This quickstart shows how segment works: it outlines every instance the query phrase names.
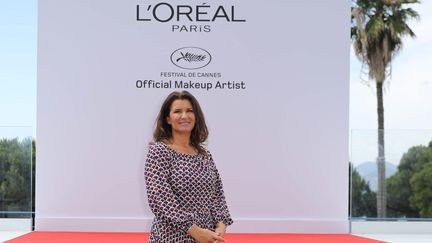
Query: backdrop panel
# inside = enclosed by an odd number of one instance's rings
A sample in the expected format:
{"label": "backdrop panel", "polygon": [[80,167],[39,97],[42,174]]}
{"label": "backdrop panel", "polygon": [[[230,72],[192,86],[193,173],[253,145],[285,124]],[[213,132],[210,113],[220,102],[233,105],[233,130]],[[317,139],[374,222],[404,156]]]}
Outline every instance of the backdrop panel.
{"label": "backdrop panel", "polygon": [[83,231],[148,231],[153,216],[147,204],[143,172],[147,149],[158,110],[164,98],[173,90],[187,90],[194,94],[202,105],[210,131],[208,146],[222,175],[227,199],[235,223],[229,230],[233,232],[348,232],[348,143],[349,47],[350,1],[329,0],[287,1],[215,1],[204,3],[195,1],[85,0],[39,0],[37,139],[36,230]]}

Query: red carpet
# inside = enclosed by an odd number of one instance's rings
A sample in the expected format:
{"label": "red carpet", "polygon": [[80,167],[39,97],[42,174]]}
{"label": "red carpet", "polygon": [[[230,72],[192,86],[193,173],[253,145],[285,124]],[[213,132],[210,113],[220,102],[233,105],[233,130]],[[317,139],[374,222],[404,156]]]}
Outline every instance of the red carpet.
{"label": "red carpet", "polygon": [[[148,233],[89,233],[67,232],[33,232],[12,240],[7,241],[4,243],[103,243],[146,243],[148,239]],[[288,242],[303,243],[377,243],[382,241],[378,241],[346,234],[227,234],[225,238],[230,243],[238,243],[242,242],[253,243],[284,243]]]}

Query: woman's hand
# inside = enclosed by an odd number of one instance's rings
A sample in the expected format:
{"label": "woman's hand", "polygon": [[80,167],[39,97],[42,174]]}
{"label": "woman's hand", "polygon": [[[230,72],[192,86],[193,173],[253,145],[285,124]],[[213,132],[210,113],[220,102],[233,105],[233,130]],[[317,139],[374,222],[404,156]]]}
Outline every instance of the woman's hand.
{"label": "woman's hand", "polygon": [[226,231],[226,225],[224,223],[220,222],[216,225],[215,232],[217,233],[223,238]]}
{"label": "woman's hand", "polygon": [[206,229],[203,229],[195,225],[194,225],[188,230],[188,234],[196,240],[197,242],[202,243],[208,243],[221,242],[225,242],[224,238],[219,234],[221,233],[214,232],[210,230]]}

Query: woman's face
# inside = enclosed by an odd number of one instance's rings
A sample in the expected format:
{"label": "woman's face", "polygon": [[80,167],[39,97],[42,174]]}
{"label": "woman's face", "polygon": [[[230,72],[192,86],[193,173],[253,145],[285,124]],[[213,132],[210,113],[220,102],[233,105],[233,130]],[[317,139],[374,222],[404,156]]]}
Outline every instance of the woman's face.
{"label": "woman's face", "polygon": [[190,101],[186,99],[176,99],[171,105],[169,115],[167,118],[167,123],[171,125],[172,132],[173,134],[178,133],[185,133],[190,134],[193,129],[195,125],[195,114]]}

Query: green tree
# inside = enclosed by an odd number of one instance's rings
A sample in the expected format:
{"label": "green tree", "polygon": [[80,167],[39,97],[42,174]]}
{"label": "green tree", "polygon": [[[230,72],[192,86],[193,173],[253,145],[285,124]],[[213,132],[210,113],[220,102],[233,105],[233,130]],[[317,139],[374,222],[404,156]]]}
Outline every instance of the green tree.
{"label": "green tree", "polygon": [[[420,203],[413,203],[416,197],[415,201],[422,201],[424,195],[425,197],[424,191],[419,188],[414,189],[412,180],[415,175],[422,176],[422,178],[428,174],[422,172],[427,164],[432,163],[432,142],[428,146],[416,146],[412,147],[403,155],[399,165],[397,173],[387,179],[388,205],[389,215],[393,217],[412,217],[416,218],[421,216],[419,212],[422,208]],[[421,181],[417,178],[416,185],[420,185]]]}
{"label": "green tree", "polygon": [[409,199],[412,205],[419,209],[420,217],[432,218],[432,163],[432,159],[421,171],[414,174],[410,181],[411,186],[413,191],[413,196]]}
{"label": "green tree", "polygon": [[36,188],[35,190],[36,180],[36,142],[33,138],[32,143],[32,152],[31,150],[32,156],[32,193],[31,199],[32,203],[32,212],[35,212],[35,194]]}
{"label": "green tree", "polygon": [[[371,190],[369,183],[362,178],[356,169],[352,169],[351,178],[351,217],[376,217],[376,193]],[[349,167],[352,168],[352,166]]]}
{"label": "green tree", "polygon": [[378,122],[378,155],[377,159],[378,173],[377,214],[379,218],[386,217],[386,198],[385,175],[385,154],[384,131],[383,85],[389,74],[392,60],[402,47],[402,37],[407,35],[412,37],[416,36],[407,23],[412,18],[418,18],[417,12],[410,8],[404,7],[408,4],[419,3],[419,0],[352,0],[352,20],[351,37],[353,43],[355,54],[368,70],[369,80],[375,81],[376,87]]}
{"label": "green tree", "polygon": [[[30,164],[31,160],[31,151],[32,141],[29,137],[21,141],[14,139],[1,139],[0,142],[0,211],[7,212],[29,212],[31,209],[31,168]],[[27,213],[13,215],[15,217],[29,216]],[[3,213],[0,217],[7,217],[12,216],[9,214]]]}

